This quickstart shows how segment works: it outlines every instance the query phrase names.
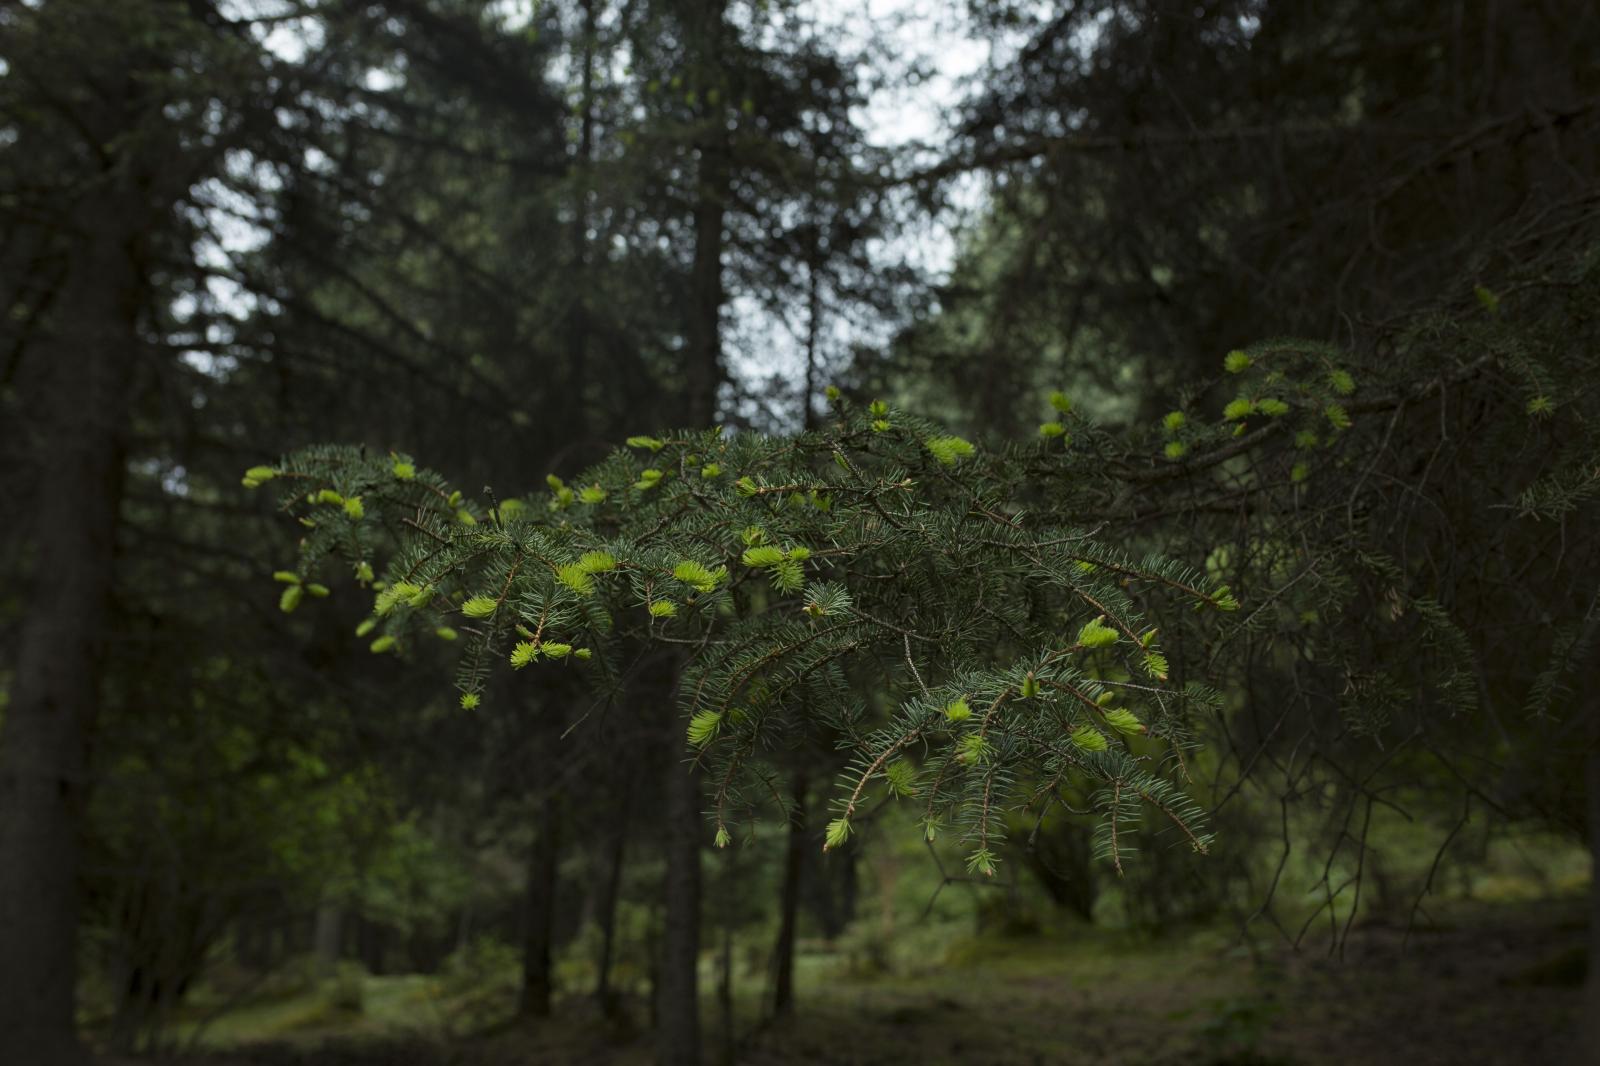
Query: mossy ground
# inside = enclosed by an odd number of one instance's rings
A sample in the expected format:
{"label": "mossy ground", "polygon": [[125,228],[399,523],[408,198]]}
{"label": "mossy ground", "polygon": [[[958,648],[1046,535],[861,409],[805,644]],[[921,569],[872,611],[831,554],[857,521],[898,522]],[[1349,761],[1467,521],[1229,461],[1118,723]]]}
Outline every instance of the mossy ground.
{"label": "mossy ground", "polygon": [[[1575,1020],[1584,968],[1582,910],[1570,901],[1462,905],[1440,913],[1430,928],[1370,921],[1352,930],[1339,957],[1324,939],[1294,950],[1282,944],[1248,946],[1221,929],[1155,940],[1088,928],[1027,938],[958,939],[920,966],[867,976],[846,954],[816,950],[802,958],[800,1006],[794,1018],[772,1025],[761,1021],[761,975],[745,978],[735,1002],[736,1061],[758,1066],[812,1063],[860,1064],[1209,1064],[1513,1064],[1560,1060]],[[648,1064],[647,1005],[630,1001],[622,1023],[605,1023],[582,997],[562,1001],[553,1020],[527,1024],[511,1019],[513,985],[500,981],[489,994],[428,976],[362,977],[358,1008],[352,1009],[348,975],[291,997],[245,1005],[215,1020],[199,1036],[206,1066],[379,1066],[509,1066],[529,1063]],[[706,1062],[721,1062],[723,1021],[715,1000],[714,970],[707,964]]]}

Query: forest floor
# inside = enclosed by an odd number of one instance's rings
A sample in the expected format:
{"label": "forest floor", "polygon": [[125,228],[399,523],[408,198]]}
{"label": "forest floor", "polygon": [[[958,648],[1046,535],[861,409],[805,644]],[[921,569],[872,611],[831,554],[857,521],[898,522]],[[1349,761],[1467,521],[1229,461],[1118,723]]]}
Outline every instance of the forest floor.
{"label": "forest floor", "polygon": [[[1287,1066],[1514,1064],[1566,1061],[1568,1034],[1575,1026],[1584,967],[1582,911],[1568,903],[1464,908],[1427,930],[1367,922],[1348,933],[1342,959],[1321,947],[1248,949],[1216,933],[1144,942],[1091,930],[1066,938],[965,941],[944,962],[913,973],[852,978],[812,957],[802,972],[799,1012],[788,1022],[758,1025],[754,1000],[736,1009],[736,1062],[753,1066],[801,1064],[1117,1064],[1283,1064]],[[225,1031],[232,1046],[185,1060],[210,1066],[522,1066],[526,1064],[649,1064],[648,1036],[637,1029],[603,1026],[587,1004],[576,1004],[537,1026],[507,1025],[475,1037],[443,1037],[425,978],[371,978],[363,1016],[390,1019],[380,1024],[313,1011],[301,1018],[256,1016],[248,1026]],[[712,1002],[706,1021],[707,1062],[723,1062],[720,1020]]]}

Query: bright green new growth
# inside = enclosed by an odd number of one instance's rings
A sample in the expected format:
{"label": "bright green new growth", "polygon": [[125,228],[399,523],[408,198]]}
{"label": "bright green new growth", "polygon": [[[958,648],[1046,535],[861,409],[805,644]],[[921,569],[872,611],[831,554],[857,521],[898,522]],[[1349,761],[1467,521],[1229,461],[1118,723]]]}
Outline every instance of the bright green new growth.
{"label": "bright green new growth", "polygon": [[675,578],[702,593],[709,593],[715,590],[720,581],[728,575],[725,566],[714,570],[697,561],[686,560],[677,564],[672,574]]}
{"label": "bright green new growth", "polygon": [[1228,403],[1224,408],[1223,416],[1226,420],[1235,421],[1246,418],[1257,410],[1257,403],[1245,397],[1239,397]]}
{"label": "bright green new growth", "polygon": [[1105,752],[1109,747],[1108,742],[1104,735],[1091,726],[1085,725],[1073,731],[1069,739],[1074,746],[1083,751],[1090,752]]}
{"label": "bright green new growth", "polygon": [[1107,647],[1116,643],[1119,638],[1116,630],[1105,625],[1100,617],[1086,622],[1079,632],[1077,642],[1082,647],[1090,649]]}
{"label": "bright green new growth", "polygon": [[593,571],[585,568],[581,562],[557,567],[555,573],[557,580],[566,587],[583,596],[589,596],[594,591],[594,582]]}
{"label": "bright green new growth", "polygon": [[279,472],[273,467],[258,465],[246,470],[241,480],[243,486],[250,489],[258,488],[264,483],[277,477]]}
{"label": "bright green new growth", "polygon": [[473,596],[461,604],[461,612],[470,618],[479,619],[486,619],[495,614],[498,606],[496,599],[486,596]]}
{"label": "bright green new growth", "polygon": [[608,572],[617,568],[617,559],[608,552],[601,550],[585,552],[578,561],[577,566],[585,572],[592,574]]}
{"label": "bright green new growth", "polygon": [[1132,736],[1141,734],[1145,732],[1145,727],[1135,714],[1125,709],[1113,709],[1105,712],[1104,720],[1107,725],[1122,734]]}
{"label": "bright green new growth", "polygon": [[721,712],[707,710],[698,712],[691,717],[687,730],[687,743],[696,748],[704,748],[715,739],[720,731],[723,716]]}
{"label": "bright green new growth", "polygon": [[947,435],[929,438],[925,443],[928,450],[942,465],[950,466],[973,455],[975,450],[971,443],[960,437]]}
{"label": "bright green new growth", "polygon": [[765,567],[774,566],[784,561],[786,556],[783,550],[775,546],[763,545],[747,549],[742,553],[741,560],[744,565],[751,567]]}
{"label": "bright green new growth", "polygon": [[[860,409],[841,397],[831,424],[795,439],[696,431],[643,438],[575,479],[593,503],[581,508],[560,503],[568,484],[551,477],[551,507],[514,509],[474,504],[419,467],[411,479],[396,478],[392,462],[345,448],[319,448],[292,456],[277,475],[285,508],[297,517],[325,492],[369,502],[365,522],[339,512],[305,533],[296,575],[313,575],[329,557],[384,561],[372,615],[360,630],[376,653],[405,653],[456,615],[473,621],[456,634],[462,707],[479,707],[488,672],[560,660],[600,696],[626,698],[624,665],[649,644],[665,640],[682,657],[676,685],[688,749],[703,768],[712,823],[719,829],[773,804],[765,754],[803,738],[850,738],[850,762],[841,779],[827,846],[842,845],[886,793],[917,806],[917,820],[963,843],[976,869],[991,873],[1015,806],[1085,792],[1101,821],[1097,851],[1116,863],[1135,824],[1152,815],[1170,822],[1197,851],[1208,845],[1201,808],[1160,767],[1179,773],[1184,762],[1164,755],[1191,745],[1188,719],[1216,702],[1203,686],[1171,683],[1143,604],[1153,597],[1227,611],[1238,604],[1195,570],[1160,558],[1135,558],[1094,538],[1086,488],[1104,462],[1088,445],[1057,439],[985,451],[901,410],[881,433],[888,406]],[[1108,710],[1106,677],[1141,678],[1116,690],[1139,706]],[[674,476],[714,464],[726,477]],[[458,521],[458,510],[481,516],[473,526]]]}
{"label": "bright green new growth", "polygon": [[898,798],[916,796],[918,791],[916,783],[917,774],[915,766],[911,762],[902,759],[890,764],[884,769],[883,774],[891,794]]}

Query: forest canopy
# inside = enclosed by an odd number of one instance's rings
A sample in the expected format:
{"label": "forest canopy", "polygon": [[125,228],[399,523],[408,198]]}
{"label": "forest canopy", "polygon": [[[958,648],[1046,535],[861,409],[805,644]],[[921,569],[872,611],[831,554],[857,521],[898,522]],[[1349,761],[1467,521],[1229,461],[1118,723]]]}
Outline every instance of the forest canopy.
{"label": "forest canopy", "polygon": [[[1004,1061],[1470,1061],[1582,1058],[1600,1011],[1600,715],[1590,694],[1600,609],[1600,12],[1576,0],[1300,4],[1270,0],[845,5],[821,0],[23,0],[0,7],[0,651],[0,1059],[51,1066],[116,1056],[345,1054],[385,1061],[796,1061],[956,1061],[977,1045]],[[1061,1006],[1087,980],[1147,1022],[1107,1034],[1104,1010]],[[1201,956],[1233,999],[1162,999],[1190,979]],[[1436,939],[1402,988],[1387,933]],[[1330,992],[1305,958],[1348,953],[1353,991]],[[1011,973],[1042,1002],[999,996]]]}

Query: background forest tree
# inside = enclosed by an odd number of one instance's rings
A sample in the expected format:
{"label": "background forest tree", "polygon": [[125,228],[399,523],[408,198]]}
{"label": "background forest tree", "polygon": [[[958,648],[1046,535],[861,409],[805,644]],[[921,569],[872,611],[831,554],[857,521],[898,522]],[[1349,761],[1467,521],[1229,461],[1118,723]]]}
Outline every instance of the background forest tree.
{"label": "background forest tree", "polygon": [[[1550,833],[1600,850],[1600,738],[1585,683],[1600,618],[1594,516],[1600,18],[1588,3],[981,3],[908,17],[988,52],[928,144],[885,135],[875,114],[885,96],[925,94],[934,74],[887,19],[863,36],[830,4],[583,0],[507,6],[459,0],[29,0],[0,7],[0,502],[0,982],[0,1048],[40,1064],[175,1047],[225,984],[242,998],[301,966],[451,973],[537,1019],[589,998],[603,1017],[651,1024],[663,1062],[696,1061],[702,1005],[724,1058],[752,1036],[735,1000],[759,984],[762,1015],[794,1013],[800,937],[849,938],[883,926],[859,901],[902,875],[889,807],[822,853],[851,733],[832,718],[768,751],[766,816],[722,851],[687,756],[675,687],[683,648],[641,649],[620,668],[629,715],[577,676],[489,671],[468,713],[449,684],[472,636],[447,618],[402,655],[372,655],[354,570],[272,585],[305,533],[238,478],[319,442],[350,442],[380,467],[414,454],[463,490],[458,525],[587,508],[582,477],[628,436],[686,430],[837,433],[853,417],[973,440],[979,464],[1044,455],[1074,471],[1071,498],[966,484],[984,500],[1091,530],[1131,565],[1153,552],[1186,564],[1243,605],[1223,620],[1152,606],[1173,683],[1201,682],[1221,695],[1217,712],[1198,716],[1188,790],[1227,849],[1200,861],[1152,836],[1117,871],[1095,860],[1086,790],[1012,809],[997,882],[964,905],[985,929],[1028,924],[1028,892],[1083,918],[1162,927],[1228,919],[1302,943],[1384,912],[1423,922],[1442,867],[1487,868],[1473,832]],[[968,887],[961,853],[931,853],[930,914]],[[851,674],[862,720],[885,720],[903,696]],[[1304,862],[1318,891],[1307,906],[1279,891]],[[948,270],[915,253],[948,238]]]}

